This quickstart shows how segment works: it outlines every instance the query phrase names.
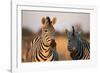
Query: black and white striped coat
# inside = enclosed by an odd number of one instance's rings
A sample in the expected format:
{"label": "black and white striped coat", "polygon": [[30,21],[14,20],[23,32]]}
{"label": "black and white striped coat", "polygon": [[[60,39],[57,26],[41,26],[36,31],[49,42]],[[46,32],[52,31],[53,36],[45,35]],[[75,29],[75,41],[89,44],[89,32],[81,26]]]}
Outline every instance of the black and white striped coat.
{"label": "black and white striped coat", "polygon": [[67,30],[66,34],[67,32],[68,42],[68,50],[70,51],[70,55],[73,60],[87,59],[90,59],[90,46],[89,42],[82,38],[78,32],[75,32],[74,26],[72,26],[73,31],[72,32],[68,32]]}
{"label": "black and white striped coat", "polygon": [[54,36],[55,34],[55,30],[53,26],[54,23],[55,25],[56,18],[53,18],[52,22],[49,17],[43,17],[42,20],[42,29],[41,27],[42,31],[41,35],[36,36],[33,40],[32,39],[31,46],[32,46],[30,51],[29,53],[30,55],[30,52],[32,53],[31,58],[33,62],[35,61],[36,62],[49,61],[53,61],[58,60],[58,54],[56,50],[56,44]]}

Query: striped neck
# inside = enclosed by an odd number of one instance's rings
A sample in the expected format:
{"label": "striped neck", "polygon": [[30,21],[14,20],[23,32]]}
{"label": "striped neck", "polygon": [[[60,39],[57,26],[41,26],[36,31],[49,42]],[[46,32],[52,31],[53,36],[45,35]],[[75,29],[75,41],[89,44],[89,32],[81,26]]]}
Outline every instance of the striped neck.
{"label": "striped neck", "polygon": [[51,51],[50,50],[50,46],[49,45],[45,45],[42,41],[41,46],[41,51],[46,53],[47,52]]}
{"label": "striped neck", "polygon": [[44,41],[43,44],[45,47],[49,47],[49,45],[44,44]]}

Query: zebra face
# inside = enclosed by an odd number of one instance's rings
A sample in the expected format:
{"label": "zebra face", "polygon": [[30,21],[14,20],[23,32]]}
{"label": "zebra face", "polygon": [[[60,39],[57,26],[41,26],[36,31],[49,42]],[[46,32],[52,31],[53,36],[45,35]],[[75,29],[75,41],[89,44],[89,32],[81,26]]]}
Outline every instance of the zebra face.
{"label": "zebra face", "polygon": [[51,41],[55,39],[54,36],[55,38],[55,30],[53,26],[55,24],[56,20],[55,16],[51,21],[49,17],[43,17],[42,20],[42,39],[45,45],[49,45],[53,42]]}
{"label": "zebra face", "polygon": [[79,41],[81,41],[80,35],[77,31],[76,33],[73,26],[72,29],[73,27],[73,32],[71,32],[67,31],[66,34],[67,32],[68,42],[68,50],[71,52],[78,49],[79,43]]}

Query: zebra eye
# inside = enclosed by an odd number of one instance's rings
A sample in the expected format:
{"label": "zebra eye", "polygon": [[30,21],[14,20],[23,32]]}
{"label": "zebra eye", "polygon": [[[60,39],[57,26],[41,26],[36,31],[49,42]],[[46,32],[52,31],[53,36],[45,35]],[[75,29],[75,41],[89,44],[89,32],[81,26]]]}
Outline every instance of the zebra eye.
{"label": "zebra eye", "polygon": [[47,30],[44,31],[47,32]]}
{"label": "zebra eye", "polygon": [[70,42],[70,40],[67,41]]}

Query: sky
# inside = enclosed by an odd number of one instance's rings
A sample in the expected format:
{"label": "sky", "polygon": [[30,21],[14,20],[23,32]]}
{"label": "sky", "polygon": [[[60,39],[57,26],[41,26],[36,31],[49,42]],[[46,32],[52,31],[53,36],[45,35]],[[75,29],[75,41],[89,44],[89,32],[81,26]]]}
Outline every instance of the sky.
{"label": "sky", "polygon": [[32,31],[33,31],[37,32],[41,27],[42,23],[41,25],[41,21],[42,17],[48,16],[52,19],[54,17],[58,18],[57,19],[56,24],[54,26],[55,30],[59,31],[63,31],[67,28],[69,30],[71,30],[72,25],[76,25],[78,22],[80,24],[83,31],[85,32],[89,32],[90,30],[89,31],[90,27],[90,14],[86,13],[79,13],[65,12],[66,13],[62,12],[43,12],[35,11],[29,10],[31,11],[26,10],[24,11],[22,11],[22,27],[24,27]]}

